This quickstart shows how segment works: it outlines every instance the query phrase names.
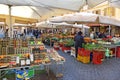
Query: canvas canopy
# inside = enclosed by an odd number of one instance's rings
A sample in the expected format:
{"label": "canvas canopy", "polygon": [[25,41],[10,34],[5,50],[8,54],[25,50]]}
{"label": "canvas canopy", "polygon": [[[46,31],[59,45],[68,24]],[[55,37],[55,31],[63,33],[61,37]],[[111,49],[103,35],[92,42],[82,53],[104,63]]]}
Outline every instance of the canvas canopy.
{"label": "canvas canopy", "polygon": [[90,28],[88,26],[84,25],[80,24],[82,25],[78,24],[80,25],[74,24],[69,24],[65,22],[59,23],[54,23],[47,21],[42,21],[44,22],[36,23],[37,28],[38,27],[45,27],[45,26],[49,28],[52,28],[52,26],[56,26],[54,27],[61,26],[71,27],[78,28]]}
{"label": "canvas canopy", "polygon": [[23,0],[25,1],[17,0],[0,0],[0,4],[3,4],[17,6],[37,6],[46,7],[50,7],[59,8],[72,10],[77,11],[82,8],[83,5],[88,4],[89,7],[93,7],[107,0]]}
{"label": "canvas canopy", "polygon": [[36,23],[36,27],[43,28],[56,28],[56,26],[54,25],[48,24],[48,22],[46,21],[41,21],[43,22]]}
{"label": "canvas canopy", "polygon": [[120,0],[111,0],[110,3],[111,6],[115,7],[120,8]]}
{"label": "canvas canopy", "polygon": [[78,13],[66,15],[58,17],[51,18],[50,21],[53,22],[62,22],[75,23],[97,23],[104,24],[113,25],[120,26],[120,20],[117,20],[117,19],[105,16],[101,16],[96,14],[88,13],[80,12],[82,13]]}

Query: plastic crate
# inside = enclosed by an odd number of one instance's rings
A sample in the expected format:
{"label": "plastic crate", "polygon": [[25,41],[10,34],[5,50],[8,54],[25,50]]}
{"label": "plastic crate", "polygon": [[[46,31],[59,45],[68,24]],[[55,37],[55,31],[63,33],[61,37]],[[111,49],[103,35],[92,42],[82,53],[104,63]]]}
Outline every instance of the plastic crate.
{"label": "plastic crate", "polygon": [[117,50],[116,57],[120,58],[120,47],[118,47]]}
{"label": "plastic crate", "polygon": [[82,62],[85,63],[90,63],[90,56],[83,56]]}
{"label": "plastic crate", "polygon": [[63,53],[65,50],[71,50],[71,47],[67,47],[63,46],[62,49]]}
{"label": "plastic crate", "polygon": [[92,60],[93,64],[102,64],[102,59],[104,59],[104,53],[103,52],[95,51],[93,52],[93,56]]}
{"label": "plastic crate", "polygon": [[90,63],[90,56],[86,56],[78,55],[77,58],[78,61],[82,61],[80,62],[87,64],[85,63]]}
{"label": "plastic crate", "polygon": [[54,49],[57,50],[59,50],[59,46],[54,45]]}

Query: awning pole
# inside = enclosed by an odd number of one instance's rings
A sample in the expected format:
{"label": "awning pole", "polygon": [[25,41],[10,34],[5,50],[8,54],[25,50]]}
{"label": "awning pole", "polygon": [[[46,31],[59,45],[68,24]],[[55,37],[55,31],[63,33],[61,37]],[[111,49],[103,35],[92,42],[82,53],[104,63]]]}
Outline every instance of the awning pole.
{"label": "awning pole", "polygon": [[9,8],[9,30],[10,38],[13,38],[12,34],[13,36],[13,32],[12,29],[13,31],[12,26],[12,22],[11,11],[11,7],[13,6],[9,5],[8,4]]}
{"label": "awning pole", "polygon": [[109,24],[109,37],[111,34],[111,26]]}
{"label": "awning pole", "polygon": [[83,24],[82,25],[82,29],[83,35],[85,35],[84,32],[85,34]]}

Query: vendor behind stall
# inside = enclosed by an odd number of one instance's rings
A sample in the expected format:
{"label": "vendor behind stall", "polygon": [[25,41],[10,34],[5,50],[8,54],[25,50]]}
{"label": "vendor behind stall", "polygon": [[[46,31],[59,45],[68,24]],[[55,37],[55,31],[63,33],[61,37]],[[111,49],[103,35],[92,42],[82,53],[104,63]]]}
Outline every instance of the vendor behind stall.
{"label": "vendor behind stall", "polygon": [[99,34],[99,38],[106,38],[106,34],[105,36],[104,32],[102,32]]}
{"label": "vendor behind stall", "polygon": [[75,44],[76,57],[77,59],[78,52],[78,48],[82,48],[82,43],[84,43],[84,39],[82,35],[82,32],[80,30],[74,38]]}

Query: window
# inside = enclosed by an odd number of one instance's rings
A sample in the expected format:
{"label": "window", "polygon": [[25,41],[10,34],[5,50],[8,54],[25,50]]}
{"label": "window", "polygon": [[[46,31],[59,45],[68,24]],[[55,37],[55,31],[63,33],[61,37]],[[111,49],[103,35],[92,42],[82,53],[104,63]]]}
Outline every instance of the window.
{"label": "window", "polygon": [[107,7],[109,8],[105,8],[104,11],[104,16],[115,16],[115,8],[111,7]]}

